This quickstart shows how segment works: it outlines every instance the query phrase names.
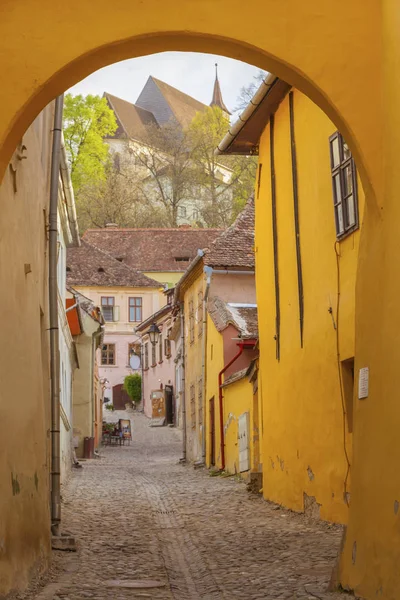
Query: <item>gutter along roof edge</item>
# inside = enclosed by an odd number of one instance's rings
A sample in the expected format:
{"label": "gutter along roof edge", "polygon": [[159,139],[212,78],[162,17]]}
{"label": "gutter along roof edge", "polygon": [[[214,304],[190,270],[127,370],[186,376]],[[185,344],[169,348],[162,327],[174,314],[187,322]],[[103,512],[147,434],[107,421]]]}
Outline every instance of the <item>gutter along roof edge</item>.
{"label": "gutter along roof edge", "polygon": [[[251,152],[248,148],[235,151],[231,147],[237,139],[245,127],[254,116],[273,90],[277,92],[271,100],[272,109],[271,114],[275,111],[280,102],[288,92],[292,86],[287,83],[276,76],[270,73],[264,80],[247,106],[222,140],[215,151],[215,155],[228,154],[242,154],[247,155],[256,154],[259,152]],[[261,136],[262,131],[267,123],[269,119],[263,119],[262,126],[259,132]]]}

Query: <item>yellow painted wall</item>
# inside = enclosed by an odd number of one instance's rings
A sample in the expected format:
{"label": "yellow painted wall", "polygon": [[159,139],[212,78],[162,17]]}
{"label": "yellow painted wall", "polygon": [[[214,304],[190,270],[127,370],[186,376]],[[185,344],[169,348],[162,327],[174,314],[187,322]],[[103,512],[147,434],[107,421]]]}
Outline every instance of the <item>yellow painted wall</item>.
{"label": "yellow painted wall", "polygon": [[400,16],[398,3],[392,0],[383,0],[381,4],[383,17],[382,36],[383,45],[381,58],[384,69],[379,82],[382,99],[384,148],[377,160],[382,160],[385,189],[381,209],[373,211],[369,206],[365,213],[360,246],[356,295],[357,302],[356,323],[356,370],[367,365],[370,370],[369,398],[355,402],[352,495],[349,522],[341,565],[340,579],[343,584],[356,590],[361,597],[389,600],[398,598],[400,587],[400,513],[398,506],[400,491],[399,471],[400,457],[398,434],[400,427],[400,415],[398,395],[398,376],[400,360],[399,334],[400,328],[400,315],[397,301],[400,289],[398,270],[400,262],[399,228],[400,218],[400,172],[399,168],[400,142],[400,114],[398,109],[400,101],[400,80],[395,74],[400,58]]}
{"label": "yellow painted wall", "polygon": [[218,375],[224,366],[223,345],[223,339],[221,334],[216,328],[210,316],[207,314],[207,358],[206,419],[206,430],[207,434],[206,445],[206,463],[209,468],[211,465],[211,448],[210,425],[210,399],[214,396],[214,401],[215,415],[214,419],[215,425],[215,468],[221,468],[220,435],[220,419],[219,398]]}
{"label": "yellow painted wall", "polygon": [[[88,4],[73,0],[62,6],[49,0],[42,0],[39,12],[36,0],[27,0],[23,3],[9,4],[4,8],[0,25],[1,56],[7,57],[2,68],[3,81],[7,81],[0,94],[0,172],[4,172],[5,165],[19,138],[30,122],[49,101],[95,70],[119,60],[168,50],[199,51],[230,56],[270,71],[287,80],[322,106],[351,141],[366,180],[379,188],[382,164],[375,160],[381,146],[382,119],[379,83],[381,72],[381,38],[382,14],[381,3],[376,0],[355,0],[351,3],[339,0],[334,4],[326,2],[322,6],[313,0],[266,3],[262,0],[253,0],[252,15],[244,14],[241,0],[219,0],[215,3],[185,0],[176,12],[174,2],[165,2],[161,11],[158,0],[150,0],[144,4],[138,0],[121,0],[116,8],[105,0],[99,0],[95,15]],[[15,34],[16,30],[24,32],[23,44]],[[371,71],[378,85],[370,85]],[[265,21],[271,24],[266,35]]]}
{"label": "yellow painted wall", "polygon": [[[298,511],[304,510],[304,494],[315,499],[320,506],[320,518],[345,523],[348,518],[348,507],[344,500],[344,486],[347,470],[343,436],[343,416],[337,360],[336,330],[332,318],[336,321],[338,290],[335,245],[336,238],[329,153],[329,137],[336,128],[315,105],[299,92],[294,91],[294,106],[299,192],[300,237],[304,288],[304,348],[300,347],[298,294],[289,128],[289,98],[283,101],[275,116],[275,155],[279,280],[281,313],[280,362],[276,360],[275,327],[275,294],[272,234],[269,125],[264,132],[260,144],[260,161],[262,173],[256,205],[256,249],[260,342],[260,368],[263,387],[263,411],[264,497]],[[360,235],[359,229],[339,243],[340,303],[339,319],[340,359],[344,360],[354,356],[355,279]],[[361,223],[364,203],[362,188],[359,183],[359,210]],[[346,434],[346,447],[351,462],[351,435]],[[350,492],[350,477],[346,486]]]}
{"label": "yellow painted wall", "polygon": [[182,276],[182,272],[156,272],[151,271],[147,272],[144,272],[145,275],[163,284],[167,283],[170,287],[174,287],[177,282],[179,281]]}
{"label": "yellow painted wall", "polygon": [[[202,367],[202,348],[204,331],[199,337],[198,314],[198,293],[204,290],[204,278],[201,264],[201,267],[194,271],[190,283],[184,288],[183,295],[185,327],[185,396],[186,418],[186,456],[189,461],[197,461],[202,459],[202,451],[203,403],[199,401],[199,390],[201,389]],[[195,321],[193,342],[190,341],[189,320],[189,304],[191,299],[193,300]],[[194,412],[193,414],[191,403],[191,387],[193,384],[195,391],[195,397]]]}
{"label": "yellow painted wall", "polygon": [[[252,386],[246,377],[223,388],[225,449],[225,470],[230,473],[234,474],[238,474],[245,479],[248,479],[249,471],[241,473],[239,471],[239,451],[238,430],[239,432],[238,420],[239,416],[246,412],[249,412],[249,441],[252,441],[253,401]],[[252,445],[250,442],[250,464],[253,451]]]}
{"label": "yellow painted wall", "polygon": [[0,278],[1,300],[0,327],[2,342],[0,346],[0,457],[0,598],[11,589],[24,589],[33,573],[42,570],[47,566],[50,552],[49,476],[50,412],[48,331],[47,244],[45,225],[48,215],[50,152],[52,121],[52,107],[48,108],[24,135],[23,139],[25,160],[12,161],[17,168],[15,181],[9,169],[0,187]]}

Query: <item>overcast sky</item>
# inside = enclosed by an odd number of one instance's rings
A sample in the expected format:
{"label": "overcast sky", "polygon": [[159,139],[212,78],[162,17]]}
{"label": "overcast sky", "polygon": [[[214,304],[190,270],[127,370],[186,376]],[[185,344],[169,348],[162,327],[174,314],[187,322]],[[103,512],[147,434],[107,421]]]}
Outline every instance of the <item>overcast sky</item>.
{"label": "overcast sky", "polygon": [[259,72],[258,68],[236,60],[208,54],[171,52],[167,52],[123,61],[104,68],[92,74],[69,90],[73,94],[89,94],[102,95],[105,91],[133,103],[135,102],[147,79],[151,75],[171,85],[208,105],[211,100],[215,74],[215,63],[218,62],[218,73],[224,101],[230,111],[234,110],[241,87],[250,83],[255,75]]}

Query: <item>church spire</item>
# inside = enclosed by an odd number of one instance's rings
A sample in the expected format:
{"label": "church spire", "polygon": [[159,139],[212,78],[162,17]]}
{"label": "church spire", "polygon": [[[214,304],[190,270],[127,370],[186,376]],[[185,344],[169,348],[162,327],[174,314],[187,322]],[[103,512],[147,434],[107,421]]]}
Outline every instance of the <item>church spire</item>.
{"label": "church spire", "polygon": [[222,96],[220,85],[218,78],[218,65],[219,64],[215,63],[216,73],[212,100],[210,104],[211,107],[216,106],[218,106],[222,111],[228,115],[230,115],[231,114],[227,108],[223,101]]}

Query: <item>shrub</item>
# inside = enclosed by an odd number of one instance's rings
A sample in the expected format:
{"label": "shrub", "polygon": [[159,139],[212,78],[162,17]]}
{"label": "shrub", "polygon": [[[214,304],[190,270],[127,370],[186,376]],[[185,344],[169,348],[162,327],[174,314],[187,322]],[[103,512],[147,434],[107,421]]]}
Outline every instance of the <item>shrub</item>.
{"label": "shrub", "polygon": [[136,404],[140,403],[141,399],[141,379],[142,381],[141,375],[137,374],[133,374],[125,377],[123,387],[133,402]]}

